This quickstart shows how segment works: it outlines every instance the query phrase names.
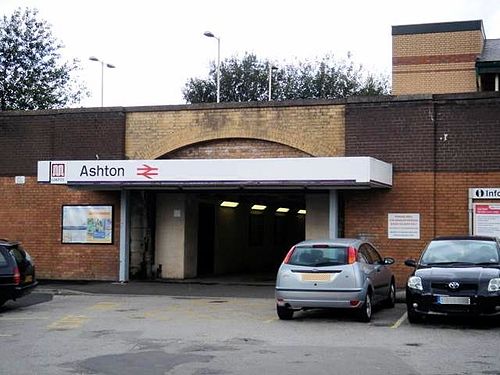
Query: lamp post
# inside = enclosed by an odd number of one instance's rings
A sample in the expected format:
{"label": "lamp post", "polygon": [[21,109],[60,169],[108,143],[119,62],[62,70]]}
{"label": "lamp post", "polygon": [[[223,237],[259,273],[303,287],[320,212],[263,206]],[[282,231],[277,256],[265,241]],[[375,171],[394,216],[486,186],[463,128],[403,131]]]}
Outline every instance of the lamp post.
{"label": "lamp post", "polygon": [[269,64],[269,83],[268,96],[268,100],[271,101],[272,99],[272,71],[278,69],[277,67],[271,64]]}
{"label": "lamp post", "polygon": [[211,32],[210,31],[206,31],[205,33],[204,31],[204,35],[208,37],[217,39],[218,45],[217,67],[216,77],[217,83],[217,103],[221,102],[220,101],[220,38],[216,36]]}
{"label": "lamp post", "polygon": [[90,59],[88,60],[99,62],[101,63],[101,107],[103,107],[103,102],[104,82],[103,77],[104,75],[104,69],[105,65],[107,68],[117,68],[112,64],[106,63],[103,61],[94,56],[92,56],[88,58]]}

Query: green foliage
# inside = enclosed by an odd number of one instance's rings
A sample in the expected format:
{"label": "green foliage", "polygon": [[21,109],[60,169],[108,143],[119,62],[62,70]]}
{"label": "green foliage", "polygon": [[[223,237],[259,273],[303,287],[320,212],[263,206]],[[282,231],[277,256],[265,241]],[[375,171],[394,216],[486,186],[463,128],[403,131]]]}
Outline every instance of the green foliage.
{"label": "green foliage", "polygon": [[4,16],[0,20],[0,110],[29,110],[53,108],[59,108],[74,103],[78,103],[86,93],[85,88],[73,78],[72,73],[79,69],[77,61],[67,62],[61,61],[60,49],[64,47],[52,34],[50,25],[46,21],[37,19],[38,10],[28,9],[23,10],[17,9],[10,17]]}
{"label": "green foliage", "polygon": [[[388,77],[375,75],[364,71],[363,67],[354,63],[349,57],[345,60],[336,60],[333,55],[328,55],[314,61],[300,61],[294,64],[284,64],[272,72],[272,100],[314,99],[335,99],[361,95],[369,96],[386,95],[390,92]],[[270,61],[257,59],[256,55],[246,53],[243,58],[231,57],[221,62],[220,95],[221,101],[232,102],[259,101],[268,100],[269,69]],[[188,80],[183,91],[184,100],[189,103],[216,102],[216,64],[211,62],[209,75],[207,79],[192,78]]]}

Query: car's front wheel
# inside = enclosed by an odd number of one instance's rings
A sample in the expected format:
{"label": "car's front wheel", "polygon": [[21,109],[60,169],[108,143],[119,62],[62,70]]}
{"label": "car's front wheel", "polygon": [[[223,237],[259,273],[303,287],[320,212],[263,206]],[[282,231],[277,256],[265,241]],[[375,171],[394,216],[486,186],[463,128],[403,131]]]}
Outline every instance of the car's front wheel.
{"label": "car's front wheel", "polygon": [[372,298],[370,293],[369,291],[366,295],[364,303],[361,306],[358,311],[358,319],[362,322],[370,322],[372,314]]}
{"label": "car's front wheel", "polygon": [[280,320],[290,320],[294,317],[293,316],[294,311],[291,309],[284,306],[281,306],[277,305],[277,314]]}

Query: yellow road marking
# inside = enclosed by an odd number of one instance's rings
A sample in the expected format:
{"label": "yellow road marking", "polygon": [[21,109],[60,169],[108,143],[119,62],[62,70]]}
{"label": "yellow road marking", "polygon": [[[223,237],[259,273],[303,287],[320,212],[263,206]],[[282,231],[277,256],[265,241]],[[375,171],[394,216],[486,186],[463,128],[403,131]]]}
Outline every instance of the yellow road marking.
{"label": "yellow road marking", "polygon": [[271,323],[275,321],[278,321],[278,318],[274,318],[264,321],[264,323]]}
{"label": "yellow road marking", "polygon": [[397,322],[396,320],[396,323],[392,326],[390,327],[394,329],[395,329],[399,327],[407,318],[407,312],[405,312]]}
{"label": "yellow road marking", "polygon": [[85,316],[81,315],[68,315],[59,320],[54,322],[48,326],[48,329],[53,330],[66,330],[75,329],[80,327],[89,319]]}
{"label": "yellow road marking", "polygon": [[117,308],[120,304],[111,302],[100,302],[90,307],[89,308],[89,309],[103,311],[107,311],[112,310]]}

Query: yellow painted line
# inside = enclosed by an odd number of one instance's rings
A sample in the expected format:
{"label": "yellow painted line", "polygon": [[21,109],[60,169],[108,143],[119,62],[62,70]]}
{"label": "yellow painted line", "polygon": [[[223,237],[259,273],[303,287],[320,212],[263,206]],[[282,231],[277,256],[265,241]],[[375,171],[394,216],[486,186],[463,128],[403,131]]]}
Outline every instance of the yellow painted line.
{"label": "yellow painted line", "polygon": [[85,316],[81,315],[68,315],[59,320],[54,322],[48,326],[48,329],[53,330],[66,330],[75,329],[80,327],[89,319]]}
{"label": "yellow painted line", "polygon": [[272,323],[272,322],[280,320],[276,317],[268,320],[265,320],[264,323],[269,324],[267,323]]}
{"label": "yellow painted line", "polygon": [[109,311],[117,308],[121,305],[120,304],[111,302],[100,302],[96,304],[88,308],[92,310],[105,311]]}
{"label": "yellow painted line", "polygon": [[396,320],[396,323],[392,326],[391,327],[391,328],[396,329],[407,319],[407,312],[405,312],[397,322]]}

